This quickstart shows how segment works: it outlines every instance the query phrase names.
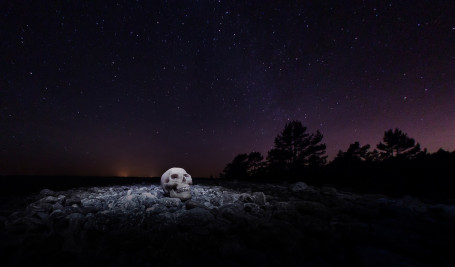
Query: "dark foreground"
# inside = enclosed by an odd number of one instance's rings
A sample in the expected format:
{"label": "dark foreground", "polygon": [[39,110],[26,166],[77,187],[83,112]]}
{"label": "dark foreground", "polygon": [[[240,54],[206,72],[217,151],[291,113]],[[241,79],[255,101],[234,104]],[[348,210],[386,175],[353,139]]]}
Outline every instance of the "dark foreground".
{"label": "dark foreground", "polygon": [[331,187],[314,187],[299,183],[287,185],[232,183],[222,185],[196,185],[192,187],[193,199],[184,203],[179,200],[164,197],[158,183],[140,183],[135,185],[125,185],[77,188],[61,191],[43,190],[39,193],[21,197],[9,196],[3,198],[0,220],[0,266],[32,265],[37,266],[63,266],[99,265],[118,266],[130,265],[141,266],[241,266],[245,265],[268,266],[325,266],[346,264],[359,266],[453,266],[455,259],[455,206],[446,204],[426,203],[412,197],[392,198],[383,195],[361,194],[339,191]]}

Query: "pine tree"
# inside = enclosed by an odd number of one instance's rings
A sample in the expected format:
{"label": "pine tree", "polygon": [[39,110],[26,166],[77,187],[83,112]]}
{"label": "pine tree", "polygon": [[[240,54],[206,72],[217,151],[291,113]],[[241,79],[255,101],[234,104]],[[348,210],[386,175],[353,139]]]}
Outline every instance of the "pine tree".
{"label": "pine tree", "polygon": [[305,167],[321,166],[321,165],[325,164],[327,156],[325,156],[326,145],[320,143],[324,136],[318,131],[314,134],[310,134],[306,133],[307,128],[303,126],[300,121],[291,121],[285,125],[284,129],[275,139],[274,144],[274,148],[269,151],[267,158],[269,167],[272,171],[282,171],[290,173],[295,173]]}
{"label": "pine tree", "polygon": [[360,146],[359,142],[354,142],[356,143],[351,144],[346,152],[339,151],[335,159],[333,160],[336,162],[340,161],[345,162],[360,162],[370,160],[371,156],[370,157],[371,152],[369,152],[370,146],[369,144],[362,146]]}
{"label": "pine tree", "polygon": [[245,179],[254,177],[260,170],[263,166],[263,157],[260,152],[252,152],[248,154],[239,154],[235,157],[231,163],[227,164],[223,171],[220,175],[221,178],[230,179]]}
{"label": "pine tree", "polygon": [[409,159],[414,158],[421,152],[420,144],[416,143],[414,139],[408,137],[407,134],[396,128],[395,130],[390,129],[384,133],[383,142],[381,142],[377,145],[377,149],[381,152],[381,156],[383,159],[398,158],[405,158]]}

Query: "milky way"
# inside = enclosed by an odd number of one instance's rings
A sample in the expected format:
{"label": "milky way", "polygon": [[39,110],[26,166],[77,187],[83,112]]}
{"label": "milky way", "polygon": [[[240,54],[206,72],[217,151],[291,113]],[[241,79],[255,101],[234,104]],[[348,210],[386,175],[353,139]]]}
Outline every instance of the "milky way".
{"label": "milky way", "polygon": [[320,1],[121,1],[114,3],[74,1],[57,4],[45,1],[15,2],[1,3],[0,174],[157,176],[172,166],[182,167],[195,176],[217,176],[222,169],[236,154],[257,151],[266,155],[276,136],[289,120],[299,120],[312,132],[319,130],[323,133],[329,159],[355,141],[376,146],[386,130],[398,127],[432,153],[440,148],[455,150],[455,3],[451,1]]}

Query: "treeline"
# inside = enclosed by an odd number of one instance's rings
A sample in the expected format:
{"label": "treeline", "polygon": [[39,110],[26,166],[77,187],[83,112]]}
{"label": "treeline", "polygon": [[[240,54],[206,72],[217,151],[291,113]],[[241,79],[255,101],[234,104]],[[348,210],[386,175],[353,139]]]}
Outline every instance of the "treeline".
{"label": "treeline", "polygon": [[224,169],[220,175],[221,179],[260,181],[268,182],[273,181],[303,181],[317,185],[330,184],[353,190],[398,195],[415,195],[420,197],[443,198],[455,198],[455,151],[451,152],[442,149],[432,154],[421,148],[419,143],[405,133],[398,129],[386,131],[381,141],[373,148],[368,144],[362,145],[358,142],[354,142],[344,151],[340,150],[334,160],[327,163],[326,146],[322,141],[324,136],[318,131],[311,133],[307,133],[307,128],[298,121],[291,121],[285,125],[283,131],[276,136],[273,148],[268,152],[266,158],[259,152],[244,153],[237,155]]}

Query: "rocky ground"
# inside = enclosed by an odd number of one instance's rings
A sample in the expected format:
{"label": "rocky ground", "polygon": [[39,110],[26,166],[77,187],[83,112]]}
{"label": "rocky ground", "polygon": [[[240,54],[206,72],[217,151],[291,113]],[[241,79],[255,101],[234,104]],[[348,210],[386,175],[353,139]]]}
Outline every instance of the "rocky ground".
{"label": "rocky ground", "polygon": [[[287,185],[257,184],[195,185],[190,189],[194,198],[185,202],[164,196],[158,184],[124,186],[79,188],[56,192],[46,189],[25,199],[3,202],[0,224],[0,266],[28,265],[41,266],[65,265],[154,266],[191,266],[195,265],[238,266],[249,265],[274,266],[324,266],[345,264],[367,266],[452,266],[455,261],[455,206],[443,204],[425,203],[412,197],[392,198],[382,195],[358,194],[338,191],[330,187],[317,188],[301,183]],[[23,206],[16,204],[25,202]]]}

